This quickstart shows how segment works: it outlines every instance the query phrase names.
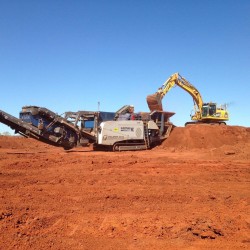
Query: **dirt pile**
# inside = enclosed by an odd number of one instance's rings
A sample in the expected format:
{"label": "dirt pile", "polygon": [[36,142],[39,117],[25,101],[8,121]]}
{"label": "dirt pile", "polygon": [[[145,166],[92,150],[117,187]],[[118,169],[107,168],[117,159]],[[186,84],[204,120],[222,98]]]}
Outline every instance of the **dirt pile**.
{"label": "dirt pile", "polygon": [[48,145],[39,141],[35,140],[31,138],[27,138],[20,136],[0,136],[0,148],[3,149],[16,149],[20,150],[27,151],[34,149],[38,149],[42,150],[50,148],[55,148],[55,147]]}
{"label": "dirt pile", "polygon": [[223,126],[213,125],[215,126],[207,125],[192,125],[184,127],[175,127],[170,136],[161,146],[163,148],[167,148],[172,147],[186,149],[208,149],[219,148],[224,146],[241,147],[241,148],[249,145],[250,141],[250,128],[243,127],[237,126]]}

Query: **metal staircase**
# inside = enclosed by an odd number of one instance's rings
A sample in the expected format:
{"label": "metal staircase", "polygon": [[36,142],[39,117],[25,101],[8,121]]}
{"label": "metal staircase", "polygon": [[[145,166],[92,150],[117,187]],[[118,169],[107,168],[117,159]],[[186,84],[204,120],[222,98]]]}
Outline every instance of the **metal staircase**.
{"label": "metal staircase", "polygon": [[148,129],[148,125],[147,122],[144,122],[144,138],[146,149],[149,149],[150,147],[150,141]]}

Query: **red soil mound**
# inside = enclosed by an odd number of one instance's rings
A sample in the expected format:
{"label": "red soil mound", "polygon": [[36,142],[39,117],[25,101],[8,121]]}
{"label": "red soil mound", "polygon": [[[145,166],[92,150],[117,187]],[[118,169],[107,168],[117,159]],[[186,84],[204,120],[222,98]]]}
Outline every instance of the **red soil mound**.
{"label": "red soil mound", "polygon": [[162,148],[173,147],[178,147],[190,149],[203,148],[207,149],[208,148],[217,148],[226,145],[235,145],[239,144],[243,145],[250,142],[250,128],[243,127],[237,126],[222,126],[214,125],[216,126],[208,125],[191,125],[186,127],[176,127],[172,132],[167,140],[162,143]]}
{"label": "red soil mound", "polygon": [[27,151],[34,149],[34,148],[37,149],[41,150],[49,148],[54,148],[54,147],[41,142],[33,139],[31,138],[27,138],[20,136],[0,136],[0,148],[5,149],[17,149]]}

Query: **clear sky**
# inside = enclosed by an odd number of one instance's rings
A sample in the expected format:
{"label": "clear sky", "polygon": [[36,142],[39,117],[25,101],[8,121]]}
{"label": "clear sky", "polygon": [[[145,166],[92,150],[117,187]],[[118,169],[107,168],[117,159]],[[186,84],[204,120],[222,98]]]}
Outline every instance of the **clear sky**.
{"label": "clear sky", "polygon": [[[7,1],[1,0],[0,8],[0,109],[17,117],[23,105],[33,105],[45,107],[59,114],[69,111],[86,110],[97,110],[99,101],[101,111],[115,111],[125,104],[134,104],[136,112],[148,110],[146,96],[155,92],[171,74],[178,72],[193,84],[200,92],[205,102],[213,101],[219,104],[227,103],[230,114],[229,124],[250,127],[249,99],[250,95],[250,0],[131,0],[73,0],[43,0],[37,1],[29,0],[15,0]],[[190,120],[190,113],[193,107],[192,97],[177,86],[169,92],[163,100],[164,110],[176,112],[171,121],[178,126],[184,126],[185,122]],[[11,131],[7,126],[0,124],[0,132]]]}

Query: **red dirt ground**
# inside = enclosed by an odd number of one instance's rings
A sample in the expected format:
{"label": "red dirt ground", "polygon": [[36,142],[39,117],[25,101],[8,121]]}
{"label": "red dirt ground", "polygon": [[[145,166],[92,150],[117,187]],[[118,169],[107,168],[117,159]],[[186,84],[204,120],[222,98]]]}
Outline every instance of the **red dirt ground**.
{"label": "red dirt ground", "polygon": [[250,128],[234,126],[202,126],[176,127],[169,138],[159,146],[151,150],[132,152],[94,152],[87,148],[68,151],[41,143],[32,139],[0,136],[0,249],[196,249],[250,249]]}

